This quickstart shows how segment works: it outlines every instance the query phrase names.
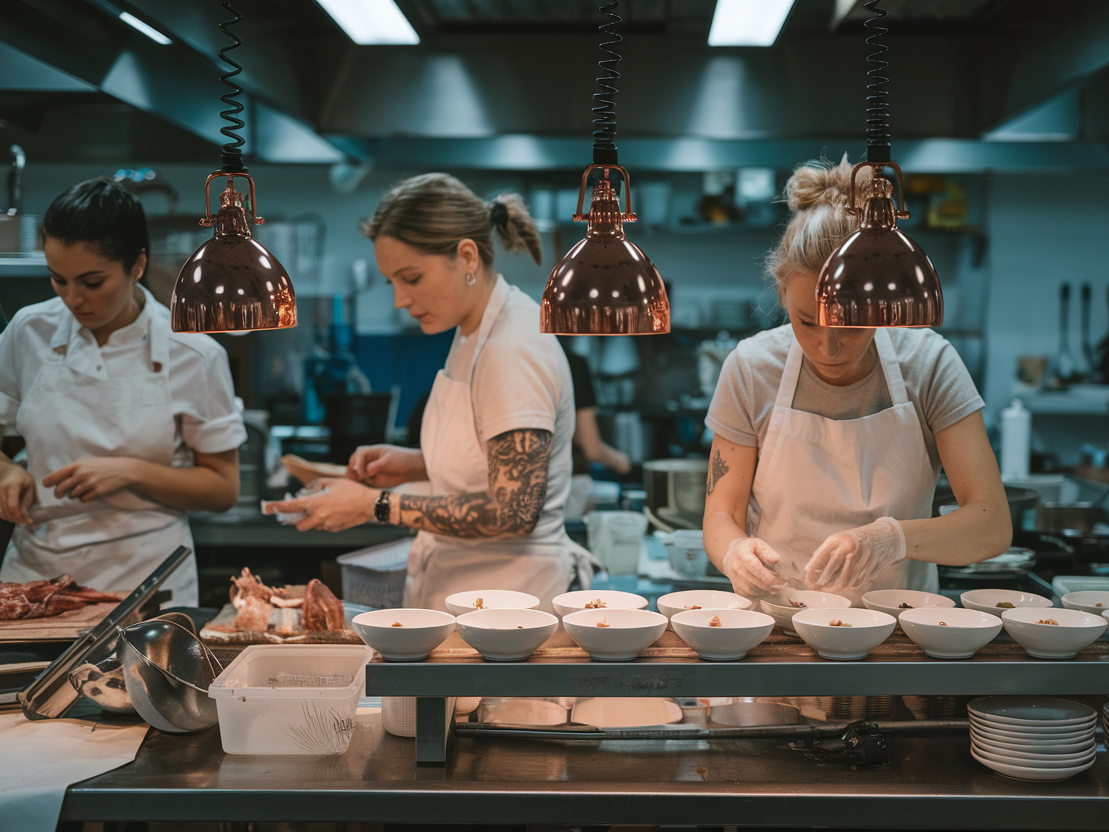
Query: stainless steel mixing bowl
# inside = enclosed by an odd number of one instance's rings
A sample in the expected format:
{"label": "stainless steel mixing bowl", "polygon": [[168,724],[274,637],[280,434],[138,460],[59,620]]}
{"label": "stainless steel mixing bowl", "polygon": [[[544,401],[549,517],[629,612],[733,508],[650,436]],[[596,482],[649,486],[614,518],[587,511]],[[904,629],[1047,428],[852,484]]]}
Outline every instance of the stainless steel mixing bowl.
{"label": "stainless steel mixing bowl", "polygon": [[77,692],[94,702],[104,710],[122,714],[132,714],[136,712],[127,693],[121,661],[113,656],[94,664],[90,663],[81,664],[69,673],[68,679]]}
{"label": "stainless steel mixing bowl", "polygon": [[217,722],[216,703],[207,694],[210,684],[222,670],[221,665],[195,634],[171,620],[154,619],[129,626],[120,630],[116,653],[122,662],[127,693],[137,713],[152,726],[166,733],[193,733],[206,729]]}

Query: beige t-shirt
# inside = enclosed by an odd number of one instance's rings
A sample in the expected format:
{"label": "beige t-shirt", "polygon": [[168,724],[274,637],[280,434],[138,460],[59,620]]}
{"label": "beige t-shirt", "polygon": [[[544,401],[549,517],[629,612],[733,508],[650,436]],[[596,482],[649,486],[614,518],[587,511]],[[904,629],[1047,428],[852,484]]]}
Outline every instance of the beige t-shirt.
{"label": "beige t-shirt", "polygon": [[[789,323],[741,341],[725,361],[706,419],[706,425],[724,439],[741,445],[762,447],[793,335]],[[928,329],[892,328],[888,330],[906,386],[907,395],[916,410],[932,465],[938,469],[939,458],[934,435],[986,406],[957,352],[943,337]],[[838,421],[869,416],[893,406],[886,381],[879,362],[866,377],[851,385],[835,386],[820,380],[807,360],[803,360],[792,407]]]}
{"label": "beige t-shirt", "polygon": [[[491,300],[504,296],[504,304],[473,367],[471,399],[478,438],[483,443],[510,430],[535,429],[552,432],[553,440],[543,514],[531,537],[543,537],[563,527],[563,507],[569,494],[572,462],[571,447],[575,424],[573,388],[568,362],[555,335],[541,333],[539,306],[534,300],[499,276]],[[457,329],[446,363],[446,373],[451,379],[465,380],[472,362],[480,327],[467,338]]]}

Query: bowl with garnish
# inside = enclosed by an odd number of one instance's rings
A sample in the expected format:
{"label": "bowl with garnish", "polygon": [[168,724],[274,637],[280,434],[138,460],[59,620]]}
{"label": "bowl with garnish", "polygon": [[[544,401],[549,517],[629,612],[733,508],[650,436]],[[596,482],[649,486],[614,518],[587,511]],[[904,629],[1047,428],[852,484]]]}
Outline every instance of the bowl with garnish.
{"label": "bowl with garnish", "polygon": [[645,609],[648,605],[647,599],[637,594],[615,590],[580,590],[563,593],[554,597],[552,603],[556,614],[561,618],[573,612],[589,609]]}
{"label": "bowl with garnish", "polygon": [[1070,609],[1076,609],[1097,615],[1103,615],[1109,611],[1109,591],[1077,591],[1063,595],[1061,599],[1062,607]]}
{"label": "bowl with garnish", "polygon": [[761,599],[762,611],[771,616],[784,632],[791,635],[798,635],[791,621],[795,614],[806,609],[845,609],[851,607],[851,601],[846,597],[829,593],[807,590],[784,589],[778,596],[768,599]]}
{"label": "bowl with garnish", "polygon": [[995,615],[977,610],[949,607],[921,607],[902,611],[898,620],[904,633],[930,657],[940,659],[963,659],[971,657],[999,634],[1002,628],[1002,621]]}
{"label": "bowl with garnish", "polygon": [[942,595],[917,590],[899,589],[871,590],[862,596],[862,601],[865,608],[885,612],[898,618],[904,611],[925,608],[955,608],[955,601]]}
{"label": "bowl with garnish", "polygon": [[453,633],[456,627],[455,616],[439,611],[414,608],[390,608],[359,613],[352,620],[352,626],[365,643],[374,648],[388,661],[421,661]]}
{"label": "bowl with garnish", "polygon": [[1062,608],[1040,609],[1017,608],[1005,611],[1001,616],[1006,632],[1025,649],[1030,656],[1047,659],[1069,659],[1101,636],[1105,631],[1109,622],[1105,617],[1082,611]]}
{"label": "bowl with garnish", "polygon": [[792,622],[799,636],[823,658],[835,660],[857,660],[865,658],[870,651],[886,640],[893,631],[897,621],[892,615],[879,611],[856,608],[834,609],[808,609],[800,611],[793,616]]}
{"label": "bowl with garnish", "polygon": [[456,623],[460,637],[489,661],[520,661],[526,659],[554,633],[558,626],[558,618],[551,614],[539,610],[514,608],[516,609],[480,609],[458,616]]}
{"label": "bowl with garnish", "polygon": [[753,603],[750,599],[732,592],[720,590],[700,590],[687,590],[670,593],[657,598],[658,611],[670,620],[677,613],[689,610],[712,609],[749,609]]}
{"label": "bowl with garnish", "polygon": [[631,661],[660,637],[666,629],[667,620],[664,615],[643,609],[615,608],[600,608],[575,611],[567,614],[562,619],[563,626],[574,641],[596,661]]}
{"label": "bowl with garnish", "polygon": [[960,603],[964,608],[973,609],[985,612],[1001,617],[1006,610],[1024,607],[1037,608],[1047,608],[1052,607],[1052,601],[1044,596],[1018,590],[1000,589],[977,589],[964,592],[960,595]]}
{"label": "bowl with garnish", "polygon": [[460,592],[447,596],[445,602],[447,609],[452,615],[459,616],[478,610],[489,609],[537,609],[541,601],[536,596],[518,591],[498,589],[486,589]]}
{"label": "bowl with garnish", "polygon": [[773,618],[767,614],[746,609],[699,609],[676,612],[670,620],[675,631],[702,659],[713,661],[734,661],[744,658],[748,652],[764,640],[772,630],[775,623]]}

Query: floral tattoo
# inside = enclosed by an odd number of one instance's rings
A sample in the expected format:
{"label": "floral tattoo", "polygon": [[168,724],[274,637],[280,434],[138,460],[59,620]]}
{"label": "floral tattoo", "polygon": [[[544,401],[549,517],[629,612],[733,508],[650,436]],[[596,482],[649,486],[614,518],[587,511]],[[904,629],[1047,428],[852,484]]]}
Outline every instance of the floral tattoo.
{"label": "floral tattoo", "polygon": [[553,439],[550,431],[525,429],[510,431],[497,436],[487,442],[488,477],[489,491],[447,496],[421,496],[404,494],[400,496],[400,517],[402,525],[439,534],[471,539],[493,537],[526,535],[533,530],[541,514],[546,497],[549,465]]}

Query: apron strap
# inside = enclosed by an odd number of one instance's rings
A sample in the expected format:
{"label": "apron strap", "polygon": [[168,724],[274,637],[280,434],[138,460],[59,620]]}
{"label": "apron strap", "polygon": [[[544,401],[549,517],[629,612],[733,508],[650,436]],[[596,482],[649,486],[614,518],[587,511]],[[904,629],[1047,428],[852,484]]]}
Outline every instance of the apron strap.
{"label": "apron strap", "polygon": [[907,390],[889,333],[885,328],[876,328],[874,341],[878,351],[879,358],[887,383],[893,406],[901,405],[908,402]]}
{"label": "apron strap", "polygon": [[791,329],[790,336],[790,344],[775,402],[775,407],[791,408],[799,378],[802,365],[803,351]]}
{"label": "apron strap", "polygon": [[458,379],[468,385],[472,383],[473,370],[478,357],[507,298],[509,287],[502,275],[498,274],[477,332],[477,340],[465,379]]}

